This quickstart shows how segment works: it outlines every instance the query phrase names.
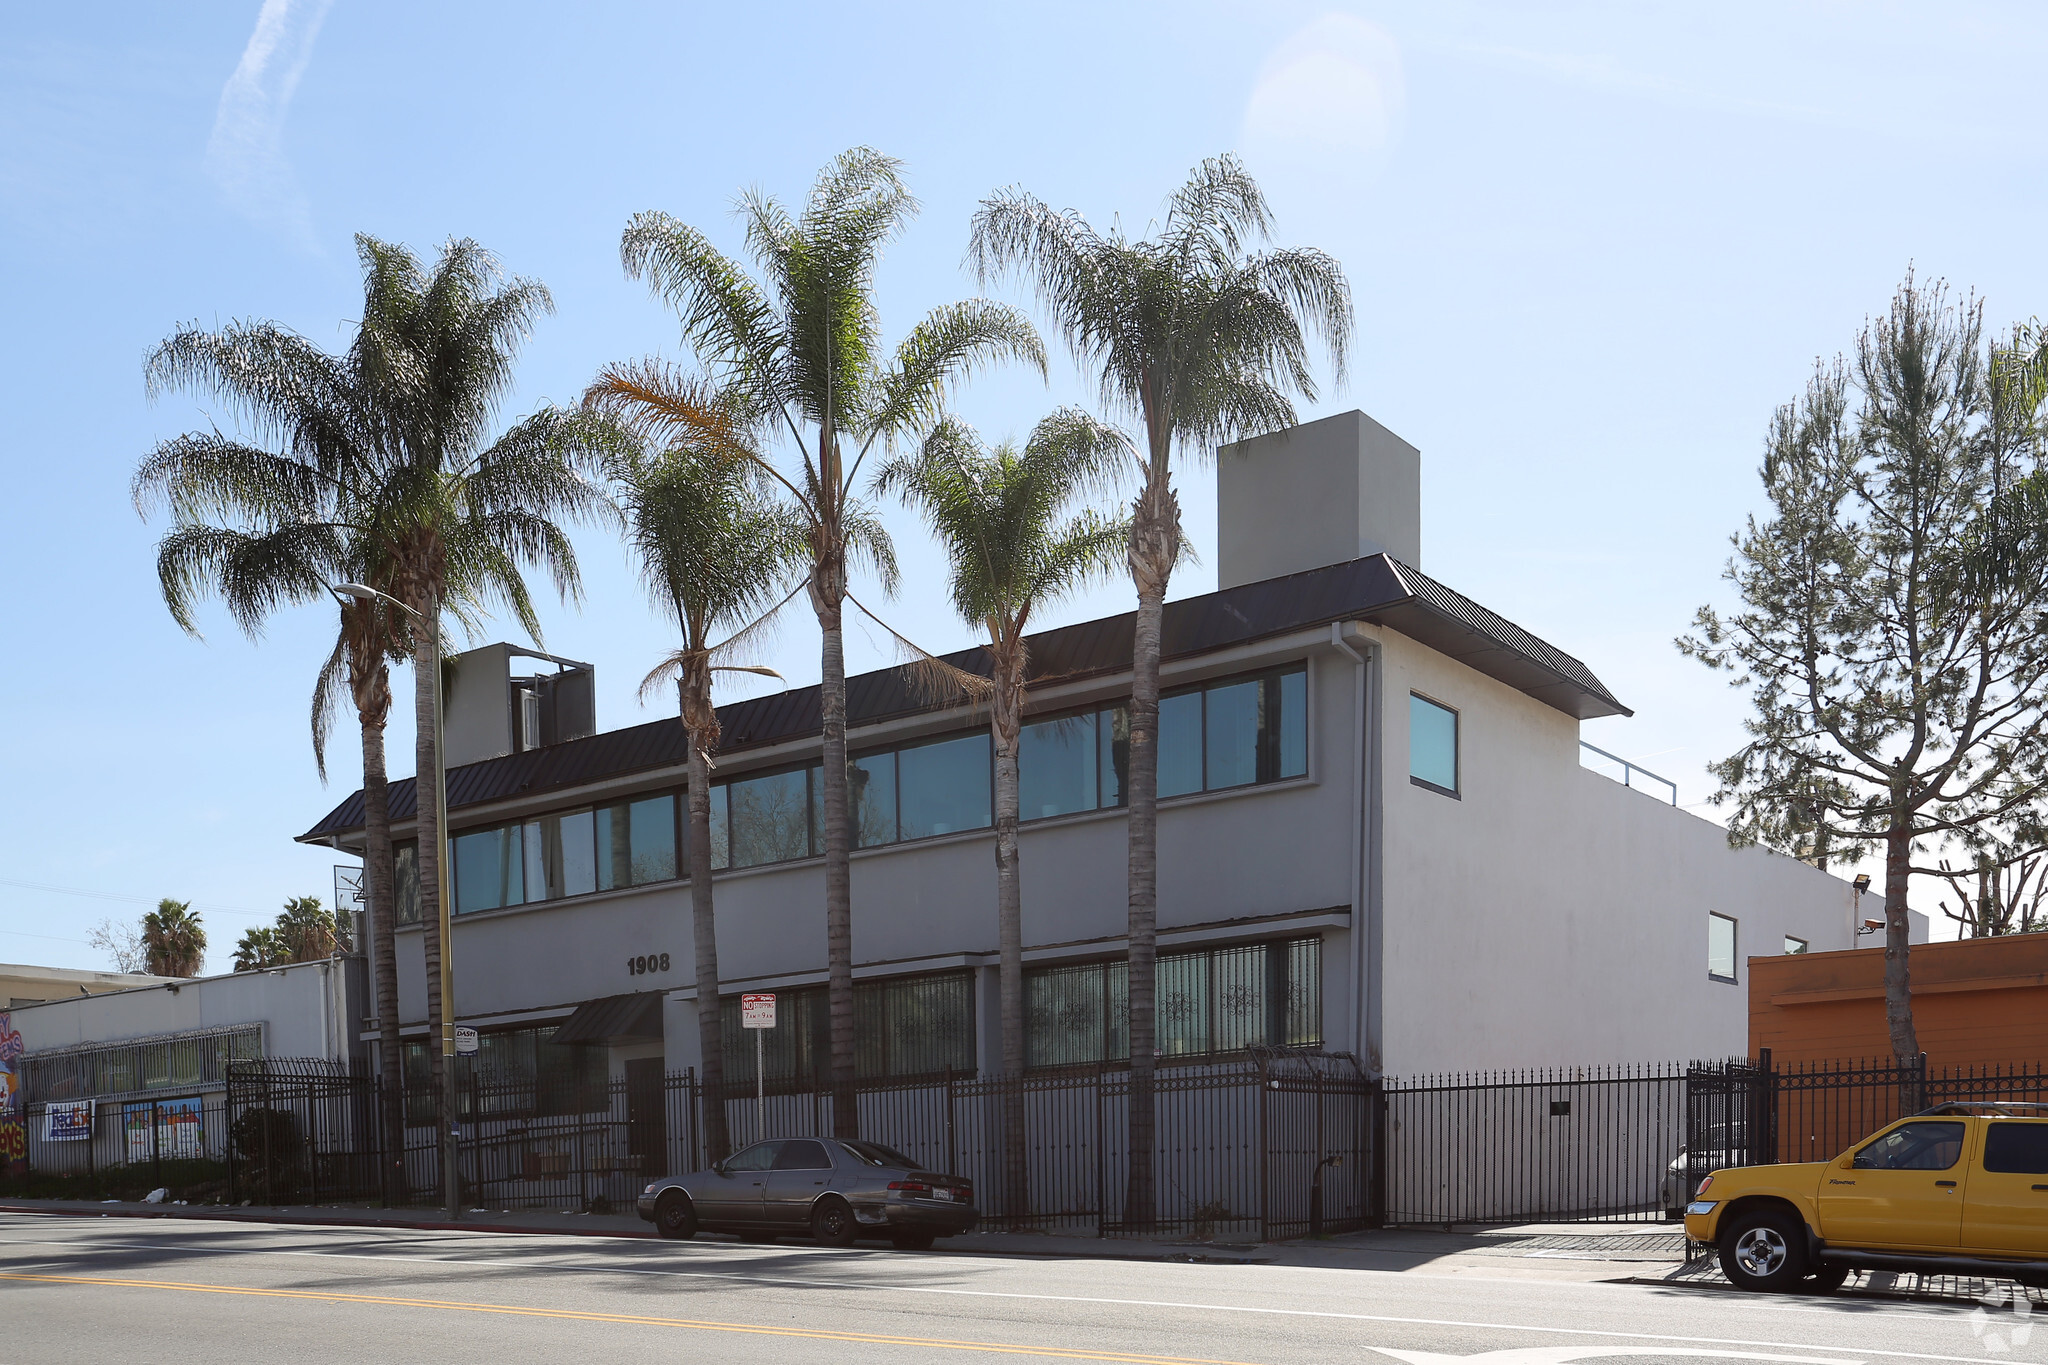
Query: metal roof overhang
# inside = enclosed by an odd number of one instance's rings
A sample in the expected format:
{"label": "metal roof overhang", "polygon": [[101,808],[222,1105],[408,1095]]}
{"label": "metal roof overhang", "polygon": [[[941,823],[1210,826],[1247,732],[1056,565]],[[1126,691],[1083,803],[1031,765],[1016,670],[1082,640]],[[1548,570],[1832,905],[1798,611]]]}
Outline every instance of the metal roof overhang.
{"label": "metal roof overhang", "polygon": [[[1382,554],[1167,603],[1162,624],[1162,657],[1176,661],[1337,621],[1359,619],[1384,625],[1579,720],[1631,714],[1583,663],[1408,565]],[[461,766],[447,774],[450,810],[538,792],[575,788],[640,772],[679,771],[687,759],[680,725],[671,718]],[[1033,686],[1112,675],[1130,669],[1135,614],[1125,613],[1029,636]],[[719,707],[725,757],[816,733],[821,723],[818,688],[813,685]],[[855,727],[952,708],[926,701],[908,669],[892,668],[848,678],[848,722]],[[323,844],[360,831],[364,823],[363,794],[358,790],[298,840]],[[387,786],[393,824],[409,822],[416,812],[413,780],[402,777]],[[944,656],[955,667],[987,676],[989,663],[979,647]]]}
{"label": "metal roof overhang", "polygon": [[564,1044],[604,1044],[664,1041],[661,992],[638,992],[585,1001],[555,1030],[549,1041]]}

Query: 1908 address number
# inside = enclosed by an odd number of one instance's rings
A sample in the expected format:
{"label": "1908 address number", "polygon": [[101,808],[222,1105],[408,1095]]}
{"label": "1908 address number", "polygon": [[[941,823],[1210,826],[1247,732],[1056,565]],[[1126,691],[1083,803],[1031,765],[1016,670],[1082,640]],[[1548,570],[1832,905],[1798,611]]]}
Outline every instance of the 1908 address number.
{"label": "1908 address number", "polygon": [[635,956],[627,960],[629,975],[640,975],[670,970],[670,954],[664,953]]}

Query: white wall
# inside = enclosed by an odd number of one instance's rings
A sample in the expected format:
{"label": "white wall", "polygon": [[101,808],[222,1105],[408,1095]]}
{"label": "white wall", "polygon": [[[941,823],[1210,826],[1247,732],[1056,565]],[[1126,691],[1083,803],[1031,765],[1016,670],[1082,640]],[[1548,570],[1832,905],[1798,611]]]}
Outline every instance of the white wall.
{"label": "white wall", "polygon": [[[1849,947],[1849,884],[1789,858],[1758,849],[1732,850],[1719,826],[1580,766],[1576,720],[1389,630],[1383,631],[1384,937],[1383,1067],[1394,1076],[1487,1068],[1672,1060],[1742,1054],[1747,1044],[1747,965],[1739,961],[1734,985],[1708,979],[1708,911],[1728,913],[1739,920],[1738,958],[1779,953],[1787,934],[1806,939],[1814,951]],[[1409,781],[1408,708],[1411,690],[1460,711],[1460,799],[1446,797]]]}
{"label": "white wall", "polygon": [[11,1017],[29,1055],[47,1050],[252,1024],[262,1025],[265,1056],[347,1058],[354,1024],[347,1017],[344,963],[337,959],[191,980],[173,986],[158,986],[62,1000],[12,1010]]}

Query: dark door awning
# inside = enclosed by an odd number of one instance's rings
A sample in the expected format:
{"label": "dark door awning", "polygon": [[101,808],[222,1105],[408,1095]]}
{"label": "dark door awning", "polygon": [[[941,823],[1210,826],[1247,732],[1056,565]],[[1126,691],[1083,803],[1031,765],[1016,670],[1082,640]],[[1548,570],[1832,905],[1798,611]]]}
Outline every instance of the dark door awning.
{"label": "dark door awning", "polygon": [[550,1041],[563,1044],[590,1044],[658,1042],[664,1039],[660,992],[636,992],[583,1002],[556,1030]]}

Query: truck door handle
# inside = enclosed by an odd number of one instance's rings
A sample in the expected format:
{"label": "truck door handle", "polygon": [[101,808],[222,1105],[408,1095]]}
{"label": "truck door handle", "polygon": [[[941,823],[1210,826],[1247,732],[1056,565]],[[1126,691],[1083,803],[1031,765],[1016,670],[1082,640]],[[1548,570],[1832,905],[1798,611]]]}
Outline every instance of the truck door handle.
{"label": "truck door handle", "polygon": [[1957,1182],[1953,1180],[1941,1180],[1935,1182],[1937,1187],[1955,1187]]}
{"label": "truck door handle", "polygon": [[2048,1184],[2036,1184],[2031,1187],[2035,1191],[2048,1191]]}

